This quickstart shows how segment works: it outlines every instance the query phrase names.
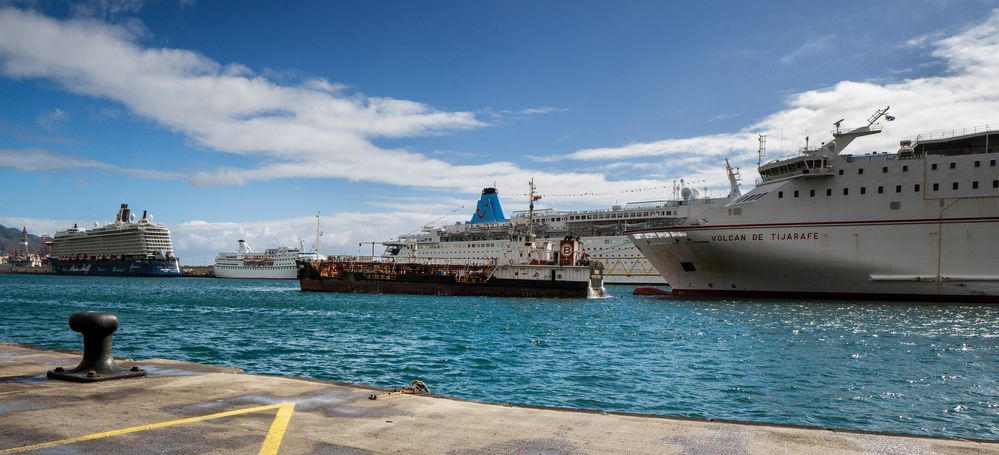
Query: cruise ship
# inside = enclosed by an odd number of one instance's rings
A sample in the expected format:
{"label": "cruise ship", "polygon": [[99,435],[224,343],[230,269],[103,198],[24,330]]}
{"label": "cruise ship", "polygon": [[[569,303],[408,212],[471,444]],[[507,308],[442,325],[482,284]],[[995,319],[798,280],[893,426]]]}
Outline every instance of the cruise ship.
{"label": "cruise ship", "polygon": [[[879,119],[891,120],[886,108],[877,110],[861,127],[844,128],[836,121],[831,140],[811,149],[807,145],[798,155],[762,164],[758,169],[762,180],[755,188],[722,207],[714,207],[674,227],[632,229],[627,235],[670,283],[673,294],[937,301],[999,301],[999,208],[999,133],[986,126],[918,136],[913,140],[902,140],[896,152],[852,154],[843,153],[855,139],[883,131]],[[765,150],[765,136],[761,136],[761,157]]]}
{"label": "cruise ship", "polygon": [[182,276],[178,258],[174,256],[170,232],[166,227],[152,222],[152,216],[143,211],[142,217],[137,221],[127,204],[122,204],[114,221],[103,226],[96,222],[93,229],[87,230],[75,225],[71,228],[55,234],[49,260],[54,273],[77,275],[143,276]]}
{"label": "cruise ship", "polygon": [[220,253],[216,258],[214,266],[214,275],[218,278],[269,279],[296,279],[297,271],[296,260],[302,260],[311,261],[319,258],[316,253],[305,253],[298,248],[280,247],[267,249],[261,253],[254,252],[244,240],[238,240],[239,248],[237,252]]}
{"label": "cruise ship", "polygon": [[420,233],[404,235],[395,240],[383,243],[386,248],[381,256],[398,260],[429,259],[442,259],[457,263],[472,263],[498,258],[504,253],[511,238],[524,233],[532,225],[539,241],[557,243],[567,237],[578,238],[591,258],[604,264],[604,282],[611,284],[666,284],[664,278],[630,241],[624,233],[628,230],[671,226],[710,207],[723,205],[732,198],[740,196],[736,173],[727,166],[732,190],[725,198],[703,198],[695,188],[681,184],[675,187],[678,198],[674,200],[637,202],[602,210],[580,211],[568,211],[548,209],[515,212],[507,219],[496,188],[484,188],[470,221],[441,227],[425,226]]}

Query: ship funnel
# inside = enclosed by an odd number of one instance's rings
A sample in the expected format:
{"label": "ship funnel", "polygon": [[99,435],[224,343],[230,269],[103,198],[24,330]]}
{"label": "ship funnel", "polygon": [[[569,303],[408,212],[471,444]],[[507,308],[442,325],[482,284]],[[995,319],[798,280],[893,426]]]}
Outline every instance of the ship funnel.
{"label": "ship funnel", "polygon": [[481,196],[477,204],[475,212],[468,223],[473,224],[500,222],[504,222],[509,220],[505,215],[496,188],[483,188]]}
{"label": "ship funnel", "polygon": [[129,222],[130,220],[131,210],[127,207],[129,205],[122,203],[120,209],[116,218],[116,222]]}

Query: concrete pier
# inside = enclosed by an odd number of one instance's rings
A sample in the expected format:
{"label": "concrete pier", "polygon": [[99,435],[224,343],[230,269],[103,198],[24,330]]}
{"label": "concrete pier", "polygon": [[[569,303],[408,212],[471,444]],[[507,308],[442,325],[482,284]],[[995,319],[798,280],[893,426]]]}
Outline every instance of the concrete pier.
{"label": "concrete pier", "polygon": [[120,363],[126,368],[137,363],[149,373],[148,377],[83,384],[45,379],[45,371],[58,366],[69,368],[79,363],[80,355],[0,343],[0,455],[15,453],[95,453],[118,454],[155,453],[365,454],[370,453],[554,454],[618,453],[635,454],[846,454],[869,453],[930,454],[999,454],[999,443],[900,436],[767,425],[729,423],[488,404],[438,397],[411,395],[370,388],[312,380],[244,374],[235,369],[156,359]]}

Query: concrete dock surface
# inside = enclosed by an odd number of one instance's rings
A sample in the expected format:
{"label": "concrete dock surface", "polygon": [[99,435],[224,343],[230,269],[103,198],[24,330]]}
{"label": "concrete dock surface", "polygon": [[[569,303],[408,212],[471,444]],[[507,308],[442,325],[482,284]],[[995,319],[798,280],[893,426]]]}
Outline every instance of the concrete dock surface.
{"label": "concrete dock surface", "polygon": [[158,359],[121,363],[125,366],[139,365],[148,371],[148,377],[83,384],[46,379],[45,372],[58,366],[75,367],[81,355],[0,343],[0,453],[65,454],[90,453],[115,454],[160,453],[360,454],[377,453],[534,454],[856,454],[860,453],[937,454],[999,454],[999,442],[913,437],[756,424],[727,423],[658,417],[488,404],[431,396],[391,393],[386,390],[312,380],[242,374],[241,370]]}

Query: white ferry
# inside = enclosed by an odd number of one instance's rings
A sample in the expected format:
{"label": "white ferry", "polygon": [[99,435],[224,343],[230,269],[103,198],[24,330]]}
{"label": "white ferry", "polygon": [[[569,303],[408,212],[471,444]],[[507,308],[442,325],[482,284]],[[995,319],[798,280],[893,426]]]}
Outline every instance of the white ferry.
{"label": "white ferry", "polygon": [[[999,301],[999,192],[999,133],[987,126],[919,136],[914,141],[902,140],[896,153],[842,154],[854,139],[882,131],[879,119],[891,120],[886,108],[878,110],[863,127],[843,128],[836,121],[832,139],[816,148],[805,147],[799,155],[760,165],[761,182],[751,191],[723,206],[712,208],[675,226],[634,229],[628,235],[670,284],[674,294],[962,301]],[[761,156],[765,149],[765,136],[761,136]]]}
{"label": "white ferry", "polygon": [[296,279],[297,273],[296,260],[312,260],[319,259],[318,254],[302,252],[299,248],[280,247],[267,249],[261,253],[254,252],[245,240],[238,240],[239,248],[237,252],[224,252],[217,255],[214,266],[214,275],[218,278],[267,279]]}
{"label": "white ferry", "polygon": [[548,209],[515,212],[511,218],[506,218],[496,188],[484,188],[471,221],[441,227],[425,226],[419,233],[400,236],[397,240],[386,242],[383,257],[401,260],[426,259],[448,260],[454,263],[475,263],[501,257],[513,237],[527,231],[532,225],[539,241],[557,244],[565,238],[577,238],[591,258],[603,264],[604,282],[614,284],[667,284],[663,277],[630,241],[624,232],[632,229],[653,228],[673,225],[708,207],[725,204],[729,199],[740,196],[736,174],[729,167],[729,176],[733,191],[725,198],[700,198],[697,189],[679,185],[676,192],[683,197],[677,200],[636,202],[601,210],[583,211],[568,211]]}

